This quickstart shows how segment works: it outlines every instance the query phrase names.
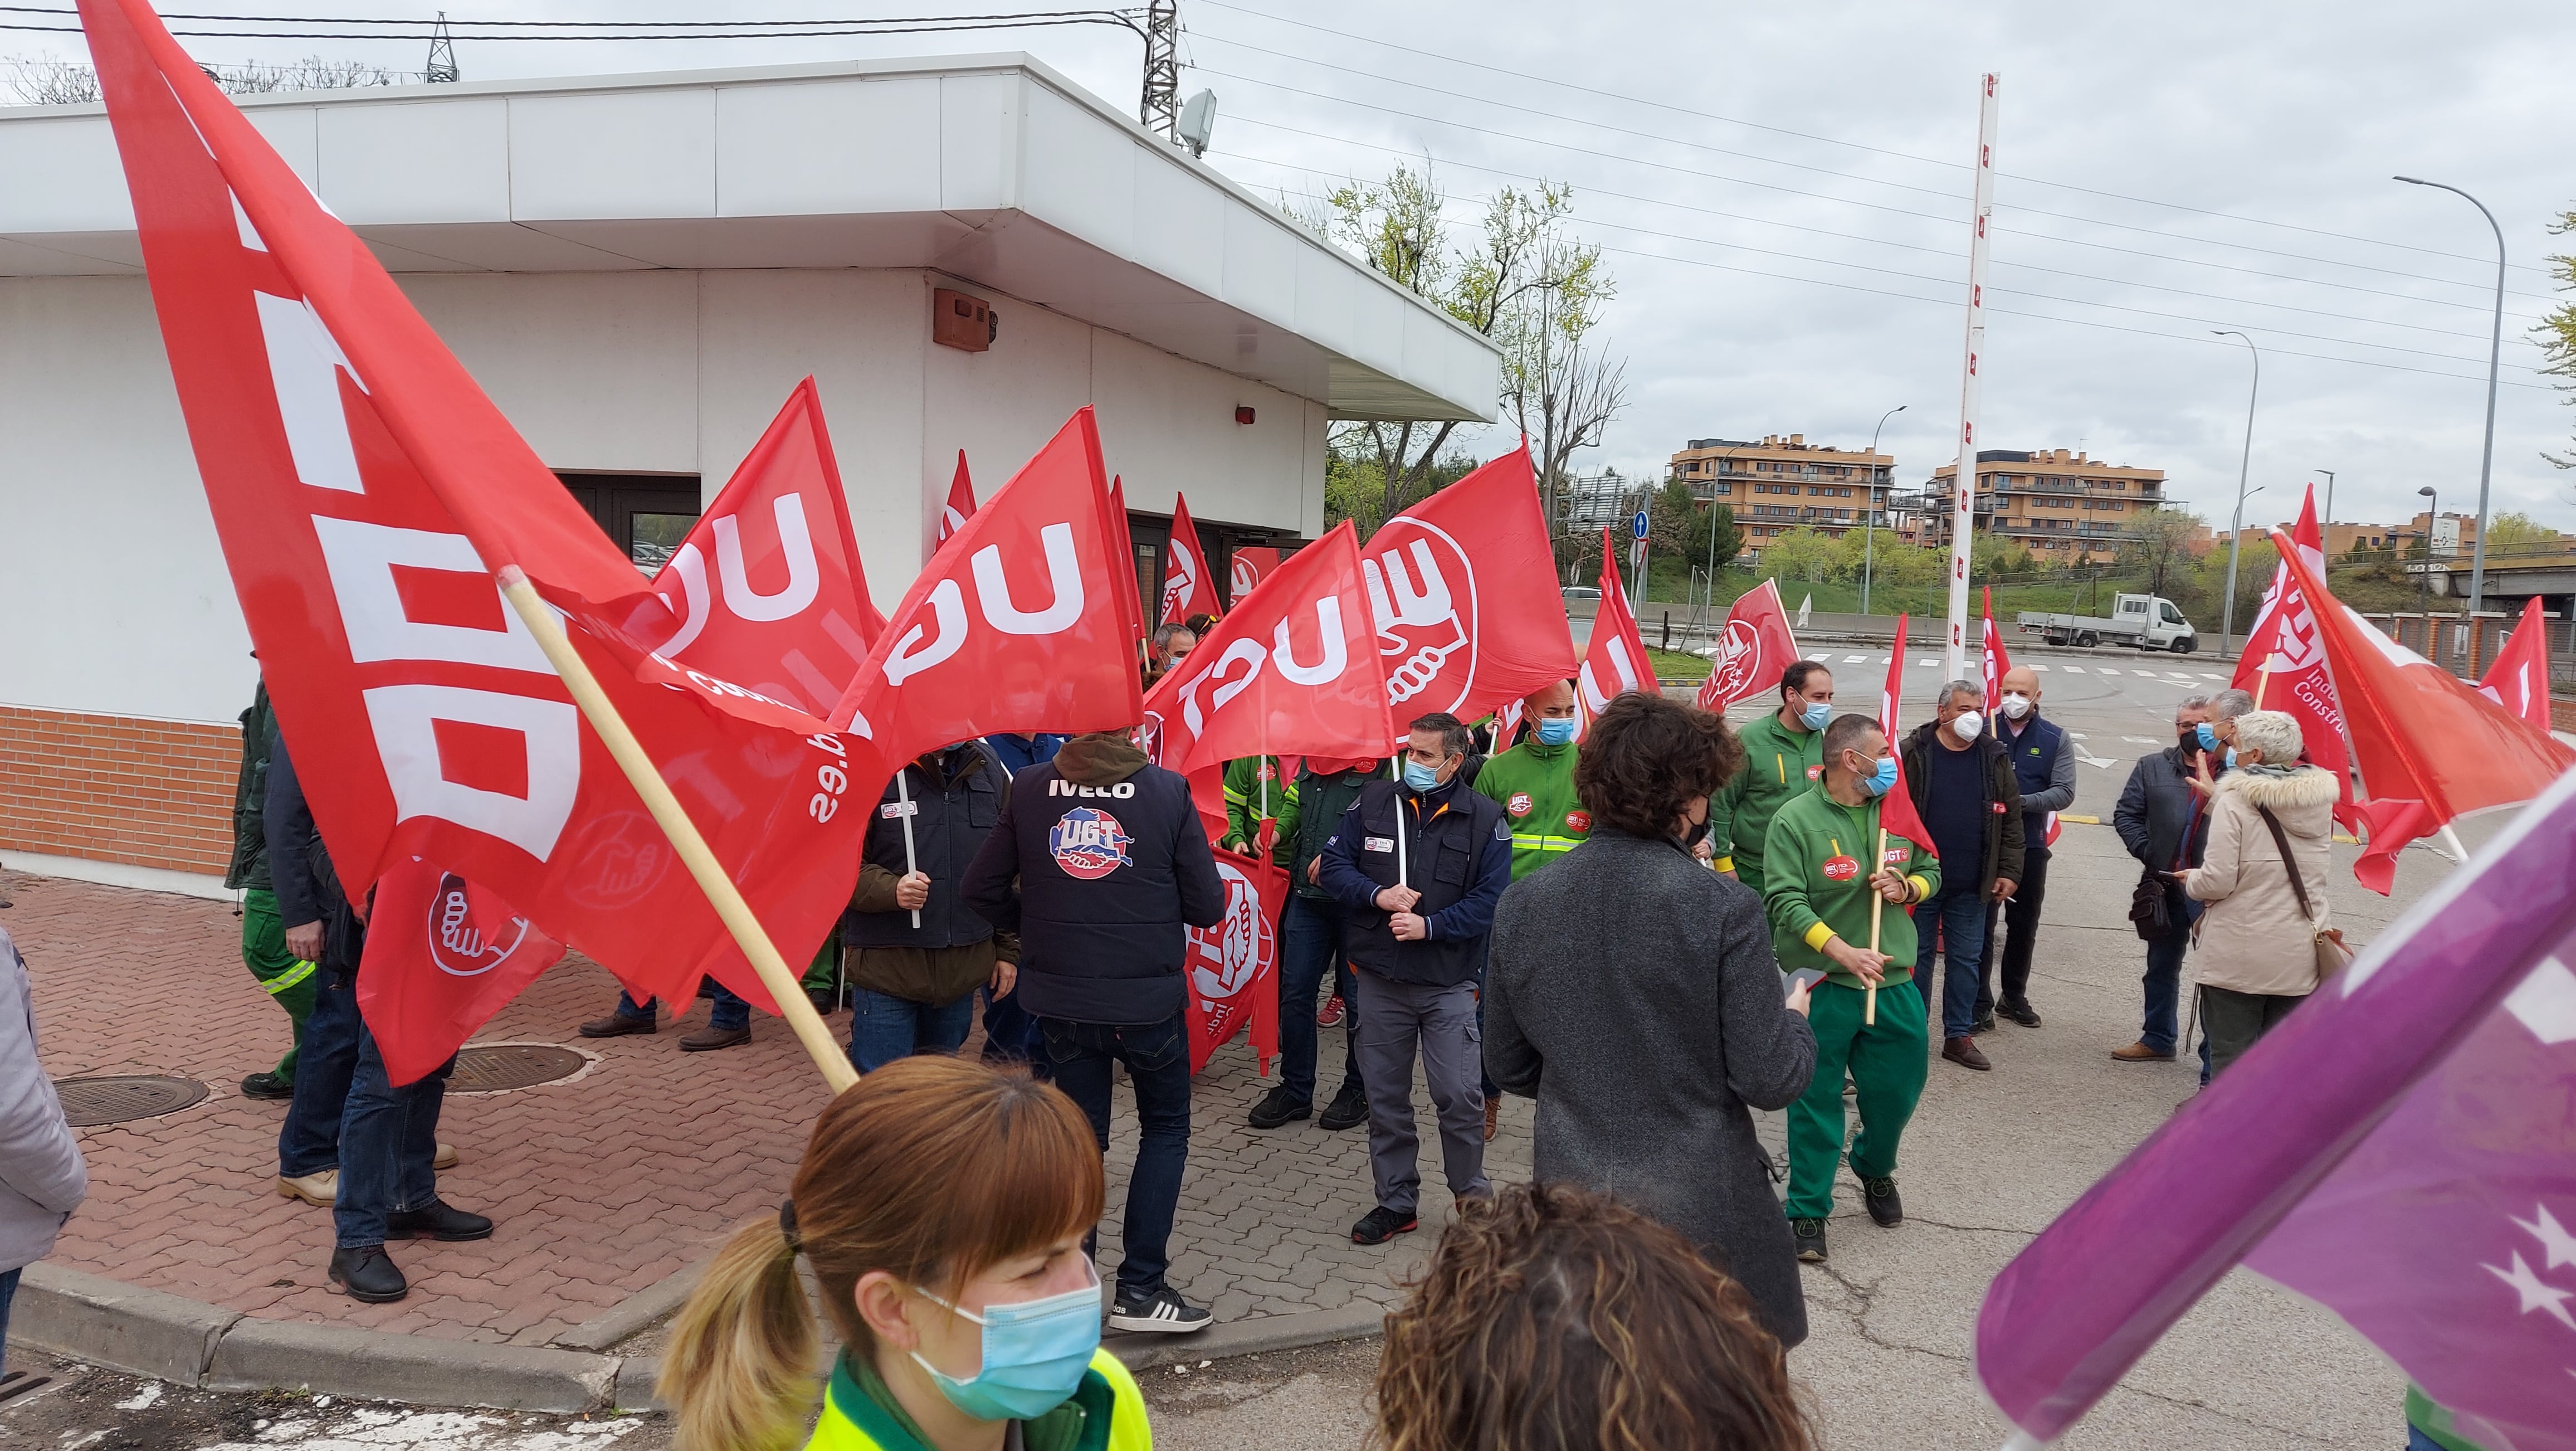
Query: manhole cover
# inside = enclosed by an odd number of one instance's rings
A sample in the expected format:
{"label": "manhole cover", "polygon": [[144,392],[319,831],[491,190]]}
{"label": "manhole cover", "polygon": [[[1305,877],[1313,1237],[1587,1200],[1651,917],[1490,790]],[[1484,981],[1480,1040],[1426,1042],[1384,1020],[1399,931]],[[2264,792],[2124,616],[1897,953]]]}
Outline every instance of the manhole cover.
{"label": "manhole cover", "polygon": [[203,1102],[209,1091],[204,1083],[187,1078],[157,1076],[113,1076],[57,1080],[56,1088],[71,1127],[94,1127],[167,1115]]}
{"label": "manhole cover", "polygon": [[480,1093],[513,1090],[565,1079],[583,1070],[591,1060],[569,1048],[548,1044],[508,1044],[467,1048],[459,1052],[447,1091],[454,1093]]}

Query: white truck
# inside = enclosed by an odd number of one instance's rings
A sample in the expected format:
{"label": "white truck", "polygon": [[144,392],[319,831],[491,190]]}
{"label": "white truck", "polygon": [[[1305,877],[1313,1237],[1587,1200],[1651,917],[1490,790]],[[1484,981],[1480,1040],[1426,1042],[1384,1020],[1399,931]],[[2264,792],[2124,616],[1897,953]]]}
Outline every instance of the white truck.
{"label": "white truck", "polygon": [[2040,634],[2048,644],[2091,648],[2106,642],[2184,654],[2197,648],[2196,630],[2172,602],[2156,595],[2123,593],[2115,596],[2113,613],[2109,618],[2058,613],[2024,612],[2017,617],[2021,632]]}

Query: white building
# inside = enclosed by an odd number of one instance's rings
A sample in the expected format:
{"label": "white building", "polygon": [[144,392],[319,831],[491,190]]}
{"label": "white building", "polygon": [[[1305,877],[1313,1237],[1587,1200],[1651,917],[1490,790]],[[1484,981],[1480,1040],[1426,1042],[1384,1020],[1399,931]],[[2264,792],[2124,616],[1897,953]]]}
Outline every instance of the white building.
{"label": "white building", "polygon": [[[366,240],[534,449],[615,532],[639,514],[693,513],[721,484],[801,376],[817,377],[874,593],[891,607],[927,556],[959,448],[987,496],[1082,404],[1096,405],[1108,467],[1123,477],[1149,599],[1174,494],[1184,491],[1221,568],[1231,545],[1311,539],[1322,527],[1325,423],[1338,417],[1491,418],[1499,360],[1489,344],[1029,57],[1006,55],[243,97],[244,111],[319,196]],[[220,872],[228,849],[236,715],[250,698],[254,667],[161,350],[115,143],[99,107],[0,110],[0,810],[0,851],[14,867],[131,879],[133,867]],[[943,287],[989,303],[998,327],[984,352],[934,343],[932,297]]]}

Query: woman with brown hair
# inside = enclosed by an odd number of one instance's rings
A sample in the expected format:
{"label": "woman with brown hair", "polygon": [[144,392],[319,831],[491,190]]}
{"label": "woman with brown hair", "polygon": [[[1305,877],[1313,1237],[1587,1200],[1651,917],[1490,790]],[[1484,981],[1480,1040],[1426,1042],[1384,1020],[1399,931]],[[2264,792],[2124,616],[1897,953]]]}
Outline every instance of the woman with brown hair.
{"label": "woman with brown hair", "polygon": [[1103,1209],[1103,1170],[1088,1122],[1069,1099],[1020,1070],[934,1055],[888,1063],[836,1097],[821,1114],[780,1214],[742,1226],[720,1253],[676,1319],[659,1386],[683,1451],[775,1451],[795,1444],[815,1394],[816,1327],[795,1263],[804,1257],[843,1345],[809,1447],[817,1451],[1143,1451],[1151,1445],[1143,1400],[1131,1375],[1100,1346],[1100,1283],[1082,1240]]}
{"label": "woman with brown hair", "polygon": [[1589,839],[1504,892],[1493,923],[1484,1007],[1486,1071],[1507,1092],[1536,1098],[1533,1176],[1610,1193],[1677,1230],[1716,1266],[1742,1283],[1768,1331],[1790,1346],[1808,1331],[1796,1255],[1749,1108],[1781,1109],[1805,1091],[1817,1056],[1804,985],[1785,995],[1761,901],[1735,878],[1714,872],[1682,845],[1692,826],[1706,819],[1708,797],[1742,764],[1743,750],[1719,717],[1660,697],[1632,691],[1615,698],[1588,727],[1573,784],[1591,819]]}
{"label": "woman with brown hair", "polygon": [[1378,1381],[1379,1434],[1386,1451],[1591,1451],[1594,1447],[1632,1451],[1811,1451],[1812,1435],[1776,1338],[1763,1328],[1741,1286],[1710,1267],[1678,1234],[1612,1200],[1564,1185],[1513,1185],[1484,1200],[1463,1202],[1405,1303],[1389,1316]]}

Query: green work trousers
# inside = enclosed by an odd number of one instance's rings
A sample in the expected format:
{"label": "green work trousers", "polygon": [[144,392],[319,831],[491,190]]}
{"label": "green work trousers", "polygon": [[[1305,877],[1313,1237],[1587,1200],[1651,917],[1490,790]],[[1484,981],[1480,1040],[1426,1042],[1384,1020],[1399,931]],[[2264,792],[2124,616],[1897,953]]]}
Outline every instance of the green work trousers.
{"label": "green work trousers", "polygon": [[1846,1068],[1856,1085],[1861,1128],[1850,1149],[1853,1173],[1867,1179],[1894,1173],[1900,1137],[1918,1102],[1928,1074],[1927,1013],[1918,987],[1911,981],[1881,987],[1875,1024],[1863,1025],[1865,991],[1820,980],[1811,991],[1809,1021],[1817,1046],[1814,1072],[1807,1090],[1786,1111],[1790,1170],[1785,1210],[1789,1219],[1828,1218],[1845,1125],[1843,1090]]}
{"label": "green work trousers", "polygon": [[275,1068],[275,1077],[292,1084],[307,1018],[312,1009],[317,988],[315,963],[299,960],[286,947],[276,899],[270,890],[253,889],[246,892],[242,906],[242,958],[253,975],[290,1018],[292,1040],[290,1048]]}

